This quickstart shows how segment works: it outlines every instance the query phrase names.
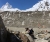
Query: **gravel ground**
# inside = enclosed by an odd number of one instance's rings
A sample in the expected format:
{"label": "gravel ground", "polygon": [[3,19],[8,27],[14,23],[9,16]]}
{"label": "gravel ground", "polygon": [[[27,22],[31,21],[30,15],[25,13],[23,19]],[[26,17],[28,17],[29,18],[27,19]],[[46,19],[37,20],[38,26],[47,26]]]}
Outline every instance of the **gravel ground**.
{"label": "gravel ground", "polygon": [[[36,34],[37,36],[40,31],[44,31],[45,33],[46,30],[50,32],[50,28],[33,28],[35,37],[36,36]],[[20,31],[21,32],[25,31],[25,28],[21,27],[22,28],[12,27],[8,27],[6,28],[14,31]],[[48,40],[40,39],[36,39],[35,42],[48,42]],[[48,36],[48,33],[46,37],[50,36],[50,33]]]}

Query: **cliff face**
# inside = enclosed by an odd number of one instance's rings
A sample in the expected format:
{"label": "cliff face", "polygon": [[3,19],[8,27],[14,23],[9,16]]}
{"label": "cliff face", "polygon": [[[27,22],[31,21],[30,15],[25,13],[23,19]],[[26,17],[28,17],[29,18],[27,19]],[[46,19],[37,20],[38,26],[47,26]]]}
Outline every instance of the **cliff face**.
{"label": "cliff face", "polygon": [[14,27],[32,27],[37,28],[35,27],[45,28],[49,28],[50,26],[50,11],[44,11],[46,12],[42,11],[38,11],[30,12],[32,11],[28,12],[16,12],[18,11],[14,12],[6,11],[4,12],[0,12],[0,14],[2,18],[5,25],[6,26],[7,26],[11,27],[9,26]]}
{"label": "cliff face", "polygon": [[0,42],[4,42],[2,41],[6,42],[7,32],[7,31],[5,27],[2,19],[0,15]]}

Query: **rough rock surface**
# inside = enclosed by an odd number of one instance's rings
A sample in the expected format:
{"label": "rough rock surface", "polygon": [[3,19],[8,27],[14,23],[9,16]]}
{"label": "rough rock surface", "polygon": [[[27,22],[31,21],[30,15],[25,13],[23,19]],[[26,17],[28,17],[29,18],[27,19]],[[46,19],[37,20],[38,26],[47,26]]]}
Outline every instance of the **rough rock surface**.
{"label": "rough rock surface", "polygon": [[50,11],[37,11],[31,12],[33,11],[27,12],[21,12],[15,11],[17,12],[4,11],[6,12],[0,12],[0,14],[2,18],[5,25],[5,26],[14,27],[31,27],[38,28],[36,27],[41,28],[49,28],[50,26]]}

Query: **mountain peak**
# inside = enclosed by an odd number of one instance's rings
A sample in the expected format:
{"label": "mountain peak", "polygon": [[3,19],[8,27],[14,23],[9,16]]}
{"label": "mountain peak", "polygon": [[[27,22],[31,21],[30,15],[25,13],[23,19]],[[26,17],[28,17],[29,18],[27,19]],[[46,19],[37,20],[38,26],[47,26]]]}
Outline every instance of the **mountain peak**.
{"label": "mountain peak", "polygon": [[1,11],[18,11],[16,10],[20,11],[20,9],[16,8],[12,8],[12,4],[11,6],[8,2],[0,8]]}
{"label": "mountain peak", "polygon": [[9,5],[8,1],[6,4],[7,5]]}
{"label": "mountain peak", "polygon": [[1,7],[1,9],[11,9],[13,7],[7,2],[6,4]]}
{"label": "mountain peak", "polygon": [[34,6],[30,8],[25,11],[50,11],[50,0],[42,0],[40,1],[34,5],[32,5]]}
{"label": "mountain peak", "polygon": [[50,11],[50,0],[42,0],[40,1],[34,5],[32,5],[34,6],[30,8],[25,10],[19,10],[21,9],[16,8],[12,8],[12,4],[11,6],[8,2],[0,8],[2,9],[0,10],[5,11],[18,11],[16,10],[21,11],[23,12],[23,11],[27,12],[28,11]]}

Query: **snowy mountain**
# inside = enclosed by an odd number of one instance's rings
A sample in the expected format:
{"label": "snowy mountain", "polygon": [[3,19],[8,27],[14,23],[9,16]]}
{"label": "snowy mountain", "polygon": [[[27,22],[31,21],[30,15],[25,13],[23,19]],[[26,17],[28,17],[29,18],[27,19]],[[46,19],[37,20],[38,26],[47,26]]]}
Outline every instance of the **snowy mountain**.
{"label": "snowy mountain", "polygon": [[16,10],[20,11],[20,9],[16,8],[12,8],[12,6],[7,2],[6,4],[2,6],[0,10],[3,11],[18,11]]}
{"label": "snowy mountain", "polygon": [[[7,3],[0,8],[1,10],[0,11],[2,10],[4,12],[0,12],[0,15],[2,18],[5,25],[5,26],[12,27],[31,27],[38,28],[36,27],[40,28],[38,27],[39,25],[41,29],[42,27],[49,28],[50,28],[50,0],[42,0],[37,3],[38,4],[32,5],[34,6],[30,8],[25,10],[21,10],[17,8],[13,8],[9,3]],[[18,10],[18,11],[17,12],[17,10]],[[12,11],[13,11],[13,12],[12,13]],[[33,12],[32,13],[32,11],[33,11]],[[44,13],[44,11],[45,11],[45,12]]]}
{"label": "snowy mountain", "polygon": [[1,9],[11,9],[13,7],[7,2],[6,4],[1,7]]}
{"label": "snowy mountain", "polygon": [[28,9],[25,10],[28,11],[50,11],[50,0],[43,0],[39,1],[37,4],[33,5],[34,6]]}
{"label": "snowy mountain", "polygon": [[21,10],[17,8],[12,8],[12,7],[8,2],[4,5],[2,6],[0,10],[3,11],[18,11],[16,10],[24,12],[31,11],[50,11],[50,0],[42,0],[40,1],[34,5],[32,5],[34,6],[30,8],[25,10]]}

